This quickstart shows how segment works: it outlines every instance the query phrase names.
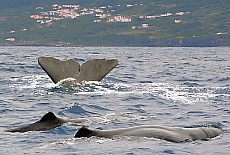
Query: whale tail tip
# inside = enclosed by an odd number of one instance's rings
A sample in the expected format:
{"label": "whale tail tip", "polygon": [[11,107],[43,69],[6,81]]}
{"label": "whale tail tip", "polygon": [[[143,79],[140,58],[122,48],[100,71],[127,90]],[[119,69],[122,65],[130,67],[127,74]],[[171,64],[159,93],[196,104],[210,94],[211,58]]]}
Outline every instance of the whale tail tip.
{"label": "whale tail tip", "polygon": [[93,131],[92,131],[84,126],[80,128],[77,132],[74,137],[76,138],[85,137],[90,137]]}

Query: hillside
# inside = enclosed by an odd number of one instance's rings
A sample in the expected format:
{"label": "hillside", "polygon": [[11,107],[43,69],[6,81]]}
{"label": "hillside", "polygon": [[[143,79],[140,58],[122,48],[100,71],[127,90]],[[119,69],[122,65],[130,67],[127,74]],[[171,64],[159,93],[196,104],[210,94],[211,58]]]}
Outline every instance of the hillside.
{"label": "hillside", "polygon": [[0,45],[37,45],[60,46],[230,46],[230,7],[229,0],[212,0],[212,3],[208,0],[203,0],[198,2],[187,0],[177,0],[176,2],[168,0],[136,0],[122,0],[113,1],[97,0],[93,1],[89,0],[59,0],[54,1],[52,0],[9,0],[11,1],[0,2]]}

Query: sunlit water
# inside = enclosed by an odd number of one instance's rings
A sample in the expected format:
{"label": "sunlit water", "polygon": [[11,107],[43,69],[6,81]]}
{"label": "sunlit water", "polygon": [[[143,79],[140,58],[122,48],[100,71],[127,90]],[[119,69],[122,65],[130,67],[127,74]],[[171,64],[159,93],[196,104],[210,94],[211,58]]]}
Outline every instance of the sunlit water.
{"label": "sunlit water", "polygon": [[[42,47],[0,47],[0,82],[1,86],[0,93],[0,116],[1,120],[0,127],[0,142],[1,154],[119,154],[229,154],[230,148],[230,47],[206,48],[129,48],[121,47],[105,48],[90,47],[78,48],[72,47],[68,48]],[[144,125],[187,126],[213,124],[223,128],[224,132],[221,136],[209,141],[199,141],[177,144],[160,140],[144,138],[130,138],[132,137],[109,139],[96,137],[79,139],[73,138],[76,132],[83,124],[69,123],[53,130],[42,132],[12,133],[4,132],[4,130],[37,121],[50,110],[58,116],[64,118],[91,118],[91,121],[84,124],[92,128],[100,127],[106,129]],[[55,85],[38,64],[36,59],[40,56],[51,56],[63,60],[72,58],[81,63],[90,59],[101,58],[111,59],[115,58],[119,60],[119,65],[113,70],[100,82],[69,86],[63,85]]]}

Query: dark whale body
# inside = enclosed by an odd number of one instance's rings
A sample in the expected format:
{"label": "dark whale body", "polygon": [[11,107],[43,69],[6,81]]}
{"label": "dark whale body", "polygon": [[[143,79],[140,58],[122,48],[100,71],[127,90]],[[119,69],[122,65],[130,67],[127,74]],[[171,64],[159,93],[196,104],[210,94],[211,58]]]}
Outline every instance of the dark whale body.
{"label": "dark whale body", "polygon": [[[172,142],[179,142],[199,140],[208,140],[222,134],[222,130],[218,128],[214,127],[185,127],[187,128],[179,127],[154,126],[148,125],[143,125],[141,126],[115,129],[107,130],[103,130],[97,129],[93,130],[89,129],[84,126],[78,130],[76,134],[75,133],[75,138],[85,137],[89,137],[94,136],[99,137],[112,138],[116,136],[127,136],[142,137],[155,138],[164,140]],[[89,119],[80,118],[72,120],[68,120],[61,118],[55,116],[52,112],[49,112],[43,116],[39,121],[26,125],[11,129],[5,130],[8,132],[17,132],[40,131],[44,131],[56,128],[68,122],[79,123],[87,122],[88,120]]]}
{"label": "dark whale body", "polygon": [[208,140],[217,136],[221,134],[222,130],[218,128],[213,127],[209,127],[189,128],[174,127],[158,126],[139,126],[126,128],[122,128],[109,130],[98,130],[100,129],[91,130],[83,126],[83,127],[79,129],[75,135],[75,138],[85,137],[89,137],[94,136],[99,137],[112,138],[115,136],[127,136],[142,137],[155,138],[165,140],[171,142],[176,142],[176,143],[188,141],[201,140]]}
{"label": "dark whale body", "polygon": [[37,122],[26,125],[12,129],[5,130],[8,132],[21,132],[36,131],[44,131],[48,130],[53,129],[62,125],[65,123],[70,122],[79,123],[81,123],[87,120],[82,118],[83,119],[71,120],[66,120],[55,116],[52,112],[49,112],[46,114],[38,121]]}
{"label": "dark whale body", "polygon": [[80,64],[74,60],[72,59],[64,61],[61,61],[52,57],[40,57],[39,56],[38,61],[39,64],[52,80],[55,84],[62,80],[68,78],[72,78],[76,79],[77,83],[81,83],[83,81],[100,81],[114,68],[118,65],[118,60],[114,59],[109,60],[103,59],[95,59],[87,61],[80,66]]}

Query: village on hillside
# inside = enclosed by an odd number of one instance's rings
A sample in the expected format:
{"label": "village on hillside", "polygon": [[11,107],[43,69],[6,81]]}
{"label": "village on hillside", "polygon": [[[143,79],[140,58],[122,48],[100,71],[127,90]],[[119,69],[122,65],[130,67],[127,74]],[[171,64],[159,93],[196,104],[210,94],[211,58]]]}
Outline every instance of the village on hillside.
{"label": "village on hillside", "polygon": [[[94,7],[95,8],[83,8],[79,5],[66,4],[64,5],[52,4],[53,10],[47,11],[45,12],[41,11],[40,14],[32,14],[30,17],[36,20],[36,22],[42,24],[46,24],[47,26],[51,26],[53,21],[61,20],[66,19],[73,19],[78,18],[82,16],[91,15],[95,16],[95,19],[92,21],[96,23],[104,22],[108,22],[112,23],[117,22],[132,22],[132,19],[137,16],[135,15],[125,16],[120,14],[115,10],[113,6],[102,6],[98,8]],[[156,18],[165,17],[173,15],[173,13],[168,12],[170,13],[166,13],[154,15],[139,15],[138,18],[154,19]],[[128,7],[126,8],[133,7],[142,6],[145,4],[128,4],[124,5],[118,5],[115,7]],[[188,13],[189,12],[178,12],[174,14],[177,15],[181,16]],[[144,28],[148,27],[148,23],[143,23],[142,27]],[[45,9],[41,6],[36,7],[37,10],[41,10]],[[180,23],[181,21],[182,20],[176,19],[175,19],[174,23]],[[102,19],[106,19],[104,20],[102,22]],[[132,27],[133,28],[136,26]]]}
{"label": "village on hillside", "polygon": [[[170,12],[153,15],[135,15],[135,14],[127,16],[121,14],[114,8],[117,8],[126,7],[127,9],[133,7],[141,7],[145,5],[143,4],[129,4],[113,6],[104,6],[89,8],[83,8],[79,5],[73,4],[67,4],[61,5],[57,4],[53,4],[52,6],[52,10],[46,11],[42,11],[45,10],[43,6],[38,6],[35,8],[38,13],[30,15],[30,18],[35,19],[37,23],[45,26],[49,27],[54,23],[52,22],[67,19],[74,19],[79,18],[83,16],[90,16],[90,15],[94,17],[92,22],[97,23],[115,23],[117,22],[128,23],[132,22],[134,18],[146,19],[150,19],[150,20],[158,18],[171,16],[173,15],[177,16],[181,16],[190,13],[188,12],[182,12],[182,11],[174,13],[174,14]],[[151,26],[147,23],[142,23],[139,25],[134,25],[129,29],[144,29],[149,27]],[[7,41],[13,42],[17,40],[13,37],[9,38],[6,38],[6,42]],[[175,20],[171,22],[180,23],[182,22],[179,18],[175,17]],[[16,30],[11,30],[13,31],[7,32],[13,34]],[[24,29],[20,31],[27,31],[27,28],[24,28]],[[91,19],[93,18],[88,18]]]}
{"label": "village on hillside", "polygon": [[133,2],[123,1],[113,1],[109,2],[105,1],[99,3],[95,2],[87,1],[81,3],[69,2],[64,3],[60,2],[50,3],[51,2],[43,3],[39,2],[35,4],[32,1],[30,5],[24,5],[23,1],[20,5],[11,10],[3,9],[0,18],[2,24],[0,41],[0,45],[33,45],[37,46],[37,44],[44,46],[82,46],[86,45],[95,46],[119,46],[123,45],[136,46],[192,46],[203,45],[208,46],[225,45],[229,45],[229,34],[228,30],[229,26],[226,14],[227,9],[225,1],[222,9],[218,7],[220,3],[216,2],[209,6],[207,2],[198,3],[194,2],[190,5],[184,4],[178,2],[164,1],[137,1]]}

